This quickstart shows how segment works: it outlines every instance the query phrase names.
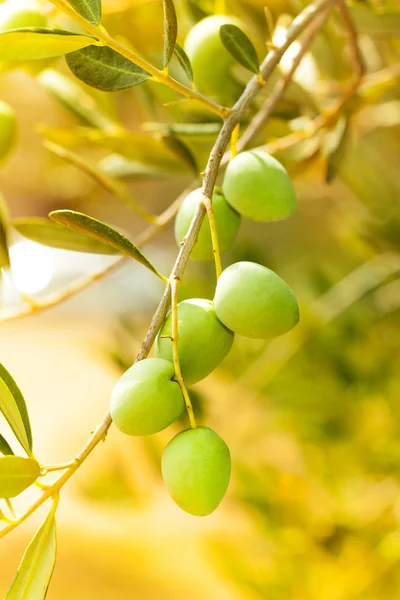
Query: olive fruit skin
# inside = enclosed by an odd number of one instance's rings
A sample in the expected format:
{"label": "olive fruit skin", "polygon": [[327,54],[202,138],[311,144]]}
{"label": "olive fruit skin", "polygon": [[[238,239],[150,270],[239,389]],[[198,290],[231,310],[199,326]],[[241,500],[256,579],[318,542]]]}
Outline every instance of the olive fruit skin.
{"label": "olive fruit skin", "polygon": [[4,32],[9,30],[26,27],[46,27],[47,23],[47,17],[42,13],[38,4],[32,0],[5,0],[7,1],[0,5],[0,32]]}
{"label": "olive fruit skin", "polygon": [[230,76],[230,69],[236,62],[226,49],[221,41],[219,31],[221,26],[227,24],[241,25],[236,19],[221,15],[214,15],[205,18],[198,22],[189,32],[185,41],[184,47],[192,65],[195,83],[200,92],[207,95],[216,96],[222,104],[231,104],[240,92],[241,88],[237,82]]}
{"label": "olive fruit skin", "polygon": [[281,335],[292,329],[299,322],[299,309],[295,295],[285,281],[268,268],[252,262],[238,262],[230,266],[222,272],[217,284],[214,302],[216,313],[221,322],[237,334],[252,338],[266,339]]}
{"label": "olive fruit skin", "polygon": [[295,190],[286,170],[275,158],[264,152],[254,151],[241,152],[229,162],[223,182],[223,192],[229,204],[243,216],[253,220],[265,222],[282,220],[288,217],[296,210],[297,204]]}
{"label": "olive fruit skin", "polygon": [[110,412],[113,420],[118,429],[123,433],[134,436],[144,436],[156,433],[166,428],[180,416],[185,407],[183,395],[178,383],[172,380],[174,373],[174,366],[168,361],[157,358],[149,358],[135,364],[126,371],[118,381],[113,390],[111,397]]}
{"label": "olive fruit skin", "polygon": [[6,103],[0,100],[0,163],[6,159],[13,148],[17,137],[17,119],[14,110]]}
{"label": "olive fruit skin", "polygon": [[[222,253],[228,250],[232,244],[239,230],[241,219],[240,215],[227,203],[220,190],[214,190],[212,202],[215,222],[218,235],[220,253]],[[189,229],[190,224],[199,204],[203,197],[201,188],[198,188],[189,194],[183,202],[177,214],[175,222],[175,235],[178,245],[182,242]],[[205,217],[199,232],[196,244],[191,253],[192,258],[200,260],[209,260],[213,259],[213,251],[210,227],[208,218]]]}
{"label": "olive fruit skin", "polygon": [[231,468],[230,451],[224,440],[210,428],[201,426],[197,428],[184,430],[173,438],[165,448],[162,458],[162,475],[168,491],[172,498],[181,509],[195,516],[206,516],[213,512],[221,502],[227,490],[229,484]]}
{"label": "olive fruit skin", "polygon": [[[182,301],[178,305],[178,327],[179,331],[178,350],[181,369],[184,380],[189,385],[196,383],[210,374],[227,355],[233,343],[234,334],[221,323],[218,319],[212,302],[205,299],[191,299]],[[173,352],[171,339],[172,331],[172,320],[170,312],[156,338],[156,356],[173,362]]]}

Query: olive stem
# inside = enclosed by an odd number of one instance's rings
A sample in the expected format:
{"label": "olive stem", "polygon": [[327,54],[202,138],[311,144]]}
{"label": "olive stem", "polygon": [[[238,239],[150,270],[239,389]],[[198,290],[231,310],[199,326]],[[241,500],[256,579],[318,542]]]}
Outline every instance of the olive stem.
{"label": "olive stem", "polygon": [[208,217],[210,227],[214,260],[215,262],[216,275],[217,281],[221,274],[222,270],[219,242],[217,229],[216,225],[214,212],[211,199],[207,197],[203,198],[203,203],[206,209]]}
{"label": "olive stem", "polygon": [[176,277],[172,277],[170,286],[171,292],[171,306],[172,328],[172,333],[171,340],[173,352],[173,360],[175,372],[175,379],[179,385],[185,401],[185,404],[189,419],[191,428],[195,429],[197,426],[193,409],[189,394],[182,375],[180,363],[178,346],[179,334],[178,302],[178,293],[180,281],[180,278]]}
{"label": "olive stem", "polygon": [[76,459],[72,459],[74,460],[63,463],[52,465],[48,465],[42,466],[42,476],[46,476],[49,472],[51,472],[68,469],[76,463]]}
{"label": "olive stem", "polygon": [[223,119],[230,113],[230,109],[222,106],[192,89],[179,82],[153,65],[119,42],[110,36],[103,26],[97,26],[92,24],[79,14],[64,0],[51,0],[54,5],[82,27],[89,33],[109,47],[140,67],[153,76],[153,80],[163,84],[173,89],[177,92],[185,96],[189,99],[200,103]]}
{"label": "olive stem", "polygon": [[230,147],[230,152],[231,158],[234,158],[237,154],[237,146],[240,130],[240,124],[237,124],[233,131],[231,136]]}

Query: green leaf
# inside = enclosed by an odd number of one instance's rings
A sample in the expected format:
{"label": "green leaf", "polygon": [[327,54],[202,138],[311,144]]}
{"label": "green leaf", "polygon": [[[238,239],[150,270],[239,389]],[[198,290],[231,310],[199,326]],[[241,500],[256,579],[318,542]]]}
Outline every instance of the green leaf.
{"label": "green leaf", "polygon": [[164,144],[188,165],[195,175],[199,174],[198,173],[198,166],[195,158],[188,146],[178,138],[173,135],[166,135],[162,137],[162,139]]}
{"label": "green leaf", "polygon": [[51,247],[80,252],[111,255],[118,254],[117,250],[84,234],[70,230],[45,218],[33,217],[31,218],[20,218],[13,221],[12,225],[20,234],[29,239],[38,243]]}
{"label": "green leaf", "polygon": [[69,4],[82,16],[88,21],[92,24],[98,26],[101,21],[102,12],[101,5],[101,0],[68,0]]}
{"label": "green leaf", "polygon": [[34,483],[40,474],[40,465],[34,458],[24,458],[12,455],[0,457],[0,498],[12,498],[17,496]]}
{"label": "green leaf", "polygon": [[325,178],[326,183],[331,183],[334,179],[345,155],[349,139],[349,135],[350,131],[349,126],[349,115],[340,118],[337,123],[335,129],[327,134],[324,141],[323,149],[323,153],[326,158],[327,163],[326,167]]}
{"label": "green leaf", "polygon": [[24,398],[18,386],[6,368],[0,362],[0,410],[3,414],[21,445],[29,456],[32,454],[32,436],[28,412]]}
{"label": "green leaf", "polygon": [[111,154],[99,162],[97,166],[105,174],[118,179],[154,179],[165,178],[171,175],[169,171],[147,165],[145,163],[127,158],[119,154]]}
{"label": "green leaf", "polygon": [[237,26],[230,24],[220,26],[220,38],[225,47],[232,56],[243,66],[252,72],[257,74],[260,72],[259,63],[256,51],[252,43],[245,33]]}
{"label": "green leaf", "polygon": [[4,455],[13,455],[14,453],[7,441],[0,433],[0,453]]}
{"label": "green leaf", "polygon": [[59,56],[76,51],[92,44],[96,41],[93,37],[63,30],[44,28],[23,28],[5,32],[0,34],[0,60],[33,60],[50,58]]}
{"label": "green leaf", "polygon": [[113,121],[111,117],[104,113],[102,109],[93,97],[86,92],[75,80],[60,73],[54,69],[45,69],[39,74],[37,78],[47,91],[53,96],[65,107],[73,114],[79,118],[82,122],[91,126],[111,133],[117,132],[122,128],[119,124]]}
{"label": "green leaf", "polygon": [[56,525],[54,517],[53,509],[38,530],[26,550],[23,557],[14,580],[4,600],[45,600],[55,564],[57,547],[56,530]]}
{"label": "green leaf", "polygon": [[164,54],[163,67],[165,68],[170,61],[173,55],[176,42],[177,34],[178,30],[176,13],[174,4],[173,0],[163,0],[164,14]]}
{"label": "green leaf", "polygon": [[190,60],[182,46],[177,42],[176,43],[174,49],[174,53],[178,60],[189,81],[193,82],[194,78],[193,71]]}
{"label": "green leaf", "polygon": [[105,47],[89,46],[89,47],[73,52],[67,56],[67,63],[74,75],[88,85],[97,89],[108,92],[126,89],[140,84],[149,79],[150,74],[109,47]]}
{"label": "green leaf", "polygon": [[163,277],[158,271],[132,242],[121,233],[104,223],[85,214],[69,210],[58,210],[50,213],[49,215],[52,220],[64,226],[80,232],[85,233],[89,236],[110,246],[122,254],[126,255],[134,259],[146,267],[158,276],[163,279]]}
{"label": "green leaf", "polygon": [[0,269],[6,267],[10,267],[10,260],[8,246],[8,230],[9,226],[8,219],[8,213],[7,206],[3,197],[0,194]]}

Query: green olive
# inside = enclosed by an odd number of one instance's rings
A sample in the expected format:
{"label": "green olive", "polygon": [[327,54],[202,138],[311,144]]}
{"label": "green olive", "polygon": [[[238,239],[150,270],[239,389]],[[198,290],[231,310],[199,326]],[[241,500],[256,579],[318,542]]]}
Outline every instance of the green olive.
{"label": "green olive", "polygon": [[33,0],[7,0],[0,5],[0,32],[3,32],[14,29],[28,27],[37,27],[39,28],[46,27],[47,23],[47,19],[41,10],[40,4],[39,4]]}
{"label": "green olive", "polygon": [[275,158],[264,152],[255,151],[241,152],[229,162],[223,182],[223,192],[229,204],[243,216],[258,221],[275,221],[287,218],[294,212],[297,206],[295,191],[292,183],[286,170]]}
{"label": "green olive", "polygon": [[200,92],[207,95],[216,96],[221,103],[229,105],[236,99],[241,90],[237,82],[231,77],[230,70],[236,62],[224,46],[220,38],[219,30],[222,25],[231,24],[240,25],[236,19],[222,15],[213,15],[199,21],[189,32],[185,41],[185,50],[191,62],[194,74],[195,83]]}
{"label": "green olive", "polygon": [[174,366],[169,361],[158,358],[149,358],[135,364],[124,373],[115,386],[111,396],[111,405],[110,410],[113,421],[119,430],[127,435],[142,436],[153,434],[162,430],[178,419],[184,409],[184,398],[178,383],[173,380],[174,374]]}
{"label": "green olive", "polygon": [[[178,303],[178,326],[179,330],[178,349],[180,364],[184,380],[189,385],[201,380],[211,373],[227,355],[233,343],[234,335],[218,319],[212,302],[204,299],[191,299]],[[172,319],[170,313],[157,336],[155,352],[158,357],[173,361],[173,354],[171,338],[172,332]]]}
{"label": "green olive", "polygon": [[224,440],[209,427],[199,427],[198,428],[185,430],[174,437],[168,444],[164,451],[162,458],[162,474],[169,493],[178,506],[188,513],[197,516],[206,516],[213,512],[221,502],[227,490],[230,478],[231,462],[229,449]]}
{"label": "green olive", "polygon": [[224,325],[236,333],[247,337],[264,339],[278,336],[291,330],[299,321],[299,312],[297,300],[289,286],[275,273],[269,269],[256,263],[246,262],[238,262],[225,269],[218,280],[214,301],[217,316]]}
{"label": "green olive", "polygon": [[[232,244],[237,234],[240,224],[241,219],[239,214],[228,204],[219,189],[214,189],[212,202],[214,215],[218,237],[220,253],[222,253],[228,250]],[[197,209],[199,204],[203,199],[201,187],[192,192],[186,197],[177,214],[175,222],[175,236],[179,245],[182,242],[189,229],[190,224]],[[210,228],[209,222],[206,216],[199,232],[196,244],[191,253],[191,257],[200,260],[209,260],[213,259],[213,252]]]}
{"label": "green olive", "polygon": [[15,144],[17,136],[17,119],[14,110],[6,103],[0,100],[0,163],[5,161],[11,152]]}

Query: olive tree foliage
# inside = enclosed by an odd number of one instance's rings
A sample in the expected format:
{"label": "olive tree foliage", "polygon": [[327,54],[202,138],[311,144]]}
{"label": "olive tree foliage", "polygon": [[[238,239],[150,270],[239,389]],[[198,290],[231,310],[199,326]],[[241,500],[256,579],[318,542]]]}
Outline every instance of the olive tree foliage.
{"label": "olive tree foliage", "polygon": [[[212,370],[231,346],[234,331],[255,338],[263,328],[266,337],[286,332],[298,322],[297,303],[289,287],[274,273],[242,263],[231,265],[221,277],[220,250],[231,244],[238,228],[239,215],[267,222],[290,216],[296,201],[286,172],[271,155],[278,154],[280,159],[299,171],[315,160],[324,160],[326,183],[333,181],[345,157],[353,117],[366,104],[377,101],[400,73],[391,66],[366,75],[365,58],[360,48],[359,31],[368,39],[398,32],[400,15],[375,14],[367,5],[348,5],[340,0],[318,0],[302,8],[287,23],[284,40],[274,41],[275,16],[266,11],[264,39],[265,56],[260,60],[260,43],[235,14],[202,18],[189,34],[184,47],[173,0],[160,1],[160,20],[164,14],[164,49],[158,65],[152,64],[107,31],[103,24],[101,0],[53,0],[51,16],[1,11],[7,3],[0,5],[0,61],[3,69],[27,68],[46,90],[87,126],[62,137],[50,129],[44,132],[44,145],[49,151],[91,176],[98,184],[121,201],[147,224],[134,241],[95,217],[61,207],[48,217],[12,219],[4,198],[0,204],[0,269],[9,269],[9,234],[12,228],[31,240],[53,247],[83,252],[116,255],[113,264],[46,297],[0,313],[0,323],[43,311],[71,297],[133,258],[165,283],[165,289],[133,367],[122,377],[142,384],[145,377],[165,383],[166,414],[157,422],[142,416],[140,402],[148,396],[148,379],[135,407],[137,422],[126,423],[124,387],[114,389],[111,409],[75,458],[60,465],[44,465],[35,455],[27,405],[20,389],[5,366],[0,365],[0,409],[16,438],[11,443],[0,435],[0,496],[4,501],[0,538],[7,535],[45,503],[51,503],[50,512],[28,546],[6,599],[45,599],[56,559],[56,510],[62,488],[105,436],[113,421],[129,434],[146,434],[161,430],[186,409],[191,427],[172,440],[163,457],[163,473],[168,490],[181,507],[194,514],[209,514],[220,502],[229,482],[229,449],[214,431],[198,427],[184,379],[196,381]],[[170,121],[153,123],[149,135],[133,133],[105,112],[90,88],[108,92],[118,91],[146,85],[151,96],[155,85],[168,90],[174,99],[165,106],[164,115],[170,112]],[[193,182],[161,215],[153,215],[130,194],[125,178],[170,176],[183,170],[193,174]],[[305,54],[311,50],[323,31],[347,65],[338,86],[333,72],[318,64],[330,82],[316,98],[293,78]],[[178,305],[178,290],[191,254],[214,259],[218,283],[215,307],[195,304]],[[193,348],[185,346],[185,331],[178,331],[178,313],[200,311],[197,318],[221,344],[220,354],[203,374],[193,373]],[[276,303],[269,306],[268,319],[249,332],[246,314],[251,315],[251,325],[257,316],[245,300],[240,304],[244,317],[234,314],[233,298],[244,277],[258,297],[268,285],[285,305],[285,320]],[[179,251],[170,274],[166,277],[144,254],[141,248],[173,220],[179,210],[176,231]],[[184,474],[203,466],[187,463],[188,447],[205,449],[214,468],[208,473],[210,493],[201,506],[194,490],[185,493]],[[15,117],[11,108],[0,102],[0,161],[5,162],[15,143]],[[73,138],[109,153],[111,159],[95,165],[74,152]],[[38,488],[38,497],[20,516],[15,514],[10,500],[32,485]],[[255,207],[239,193],[243,182],[256,203],[268,203],[278,189],[286,186],[285,204]],[[285,116],[285,132],[271,140],[266,131],[271,117],[278,113]],[[293,41],[299,44],[289,67],[282,71],[278,65]],[[247,163],[261,160],[260,182],[246,175]],[[195,149],[199,140],[210,144],[207,161]],[[67,76],[57,69],[63,55],[71,73]],[[60,15],[70,28],[51,27]],[[46,485],[46,476],[55,471],[60,474],[54,482]],[[147,358],[158,334],[155,360]],[[226,169],[223,192],[215,187]],[[183,107],[178,121],[176,107]],[[270,192],[263,198],[264,185]]]}

